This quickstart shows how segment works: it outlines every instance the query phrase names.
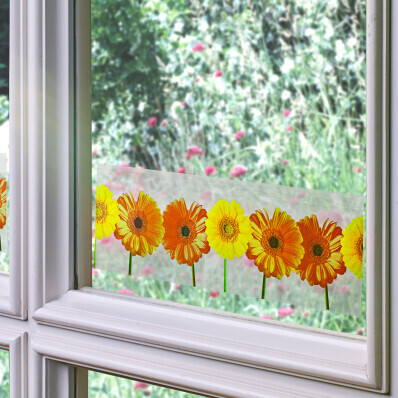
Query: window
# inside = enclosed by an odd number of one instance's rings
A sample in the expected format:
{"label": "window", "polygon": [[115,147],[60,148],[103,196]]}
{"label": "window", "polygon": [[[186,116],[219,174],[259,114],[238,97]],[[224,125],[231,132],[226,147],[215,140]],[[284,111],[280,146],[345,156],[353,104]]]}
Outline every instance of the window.
{"label": "window", "polygon": [[[362,278],[362,259],[356,277],[349,259],[326,281],[308,277],[301,249],[310,242],[300,242],[305,217],[314,215],[321,226],[327,218],[348,233],[350,222],[360,222],[364,209],[363,199],[366,188],[365,145],[366,92],[365,87],[366,1],[358,0],[336,12],[340,4],[334,1],[322,6],[318,2],[302,1],[278,6],[279,2],[254,3],[243,0],[228,4],[222,1],[212,3],[168,2],[123,3],[114,15],[103,12],[116,4],[113,0],[92,1],[92,107],[93,201],[97,195],[97,207],[93,217],[93,287],[131,295],[148,297],[268,319],[274,319],[364,335],[366,320],[366,277]],[[257,231],[258,246],[250,248],[243,235],[237,242],[246,249],[224,259],[217,233],[208,236],[204,219],[217,223],[217,203],[235,200],[261,231]],[[150,196],[162,214],[152,228],[159,229],[158,235],[143,232],[150,225],[143,210],[137,219],[138,225],[129,227],[129,218],[135,214],[126,200],[137,200],[141,192]],[[262,222],[255,211],[268,212],[271,219],[274,209],[282,209],[282,214],[302,222],[296,238],[288,239],[286,234]],[[192,201],[203,211],[199,219],[187,219]],[[271,233],[275,233],[272,243],[282,254],[274,257],[269,241]],[[141,239],[148,239],[149,250],[140,249]],[[293,261],[283,250],[284,246],[295,252]],[[118,218],[116,198],[126,219]],[[113,195],[109,205],[101,199]],[[333,313],[323,313],[326,304]],[[361,314],[361,295],[365,299]],[[137,236],[137,247],[131,243]]]}
{"label": "window", "polygon": [[[131,297],[91,288],[91,202],[90,131],[91,121],[90,80],[90,5],[88,1],[21,1],[10,3],[11,42],[10,63],[15,62],[10,78],[11,93],[19,93],[21,101],[10,100],[10,124],[17,113],[17,141],[21,144],[10,148],[10,160],[19,158],[18,167],[10,168],[10,178],[18,189],[18,194],[10,193],[10,206],[12,225],[21,226],[10,232],[10,311],[0,317],[0,348],[10,351],[10,396],[23,397],[28,395],[57,397],[88,396],[88,370],[110,374],[199,395],[218,396],[318,396],[367,397],[390,390],[395,395],[396,379],[389,380],[389,355],[393,373],[397,357],[389,345],[388,330],[395,336],[397,321],[395,306],[388,303],[388,280],[394,287],[397,277],[393,266],[389,271],[389,263],[398,253],[392,242],[397,239],[396,221],[398,197],[396,186],[389,183],[389,175],[398,171],[396,136],[389,134],[389,91],[393,108],[397,101],[395,76],[390,80],[387,48],[391,48],[392,72],[397,70],[397,27],[398,9],[393,2],[391,12],[389,4],[369,1],[367,5],[367,109],[368,113],[367,162],[367,233],[369,237],[367,259],[367,337],[312,330],[308,328],[269,322],[259,322],[240,315],[231,315],[147,298]],[[398,123],[397,116],[391,113],[392,132]],[[11,89],[20,80],[27,84],[21,86],[21,91]],[[390,289],[392,304],[398,299],[395,289]],[[28,322],[21,319],[28,304]],[[24,289],[27,275],[30,289]],[[11,206],[14,197],[18,207]],[[389,25],[391,15],[391,44]]]}

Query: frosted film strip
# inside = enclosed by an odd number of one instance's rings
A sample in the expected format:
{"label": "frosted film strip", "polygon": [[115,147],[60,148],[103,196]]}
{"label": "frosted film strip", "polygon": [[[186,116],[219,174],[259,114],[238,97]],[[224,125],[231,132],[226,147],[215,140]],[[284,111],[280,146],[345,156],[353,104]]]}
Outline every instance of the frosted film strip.
{"label": "frosted film strip", "polygon": [[[98,166],[98,185],[104,184],[112,192],[114,200],[126,193],[131,192],[136,201],[141,190],[153,198],[162,213],[171,202],[184,197],[188,210],[194,201],[208,211],[220,200],[235,201],[241,205],[247,216],[260,209],[266,209],[270,219],[277,208],[285,212],[297,221],[315,214],[321,227],[326,219],[336,222],[343,231],[355,218],[363,215],[364,204],[362,196],[341,194],[256,183],[222,179],[117,166]],[[319,286],[310,286],[307,280],[302,280],[295,272],[291,272],[290,276],[279,279],[272,277],[267,278],[265,299],[288,305],[325,309],[324,289]],[[164,246],[160,244],[152,255],[141,256],[133,255],[131,263],[132,275],[186,285],[191,285],[191,267],[171,259]],[[253,261],[245,255],[228,261],[227,293],[261,298],[263,275]],[[331,311],[359,316],[361,311],[361,293],[362,281],[347,269],[343,275],[339,275],[328,285],[330,306]],[[96,265],[98,269],[127,274],[129,267],[129,254],[122,242],[113,235],[109,238],[98,240],[96,246]],[[205,289],[223,292],[224,276],[223,259],[211,248],[208,253],[203,255],[195,264],[196,286]]]}

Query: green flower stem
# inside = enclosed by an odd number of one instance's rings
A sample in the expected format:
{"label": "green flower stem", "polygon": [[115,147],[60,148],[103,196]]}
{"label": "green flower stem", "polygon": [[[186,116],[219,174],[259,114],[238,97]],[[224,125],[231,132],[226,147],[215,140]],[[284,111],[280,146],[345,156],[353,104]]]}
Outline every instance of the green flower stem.
{"label": "green flower stem", "polygon": [[227,273],[227,259],[224,259],[224,292],[228,291],[227,290],[227,275],[226,277]]}
{"label": "green flower stem", "polygon": [[[94,255],[94,270],[96,267],[96,240],[97,240],[95,237]],[[0,249],[1,251],[1,246]]]}
{"label": "green flower stem", "polygon": [[325,291],[325,302],[326,310],[329,310],[329,300],[328,291],[328,287],[326,284]]}
{"label": "green flower stem", "polygon": [[192,286],[195,287],[196,287],[196,283],[195,272],[195,268],[193,263],[192,268]]}
{"label": "green flower stem", "polygon": [[131,276],[132,272],[132,255],[130,252],[129,257],[129,271],[128,275]]}
{"label": "green flower stem", "polygon": [[266,282],[266,278],[265,275],[263,275],[262,290],[261,299],[265,299]]}

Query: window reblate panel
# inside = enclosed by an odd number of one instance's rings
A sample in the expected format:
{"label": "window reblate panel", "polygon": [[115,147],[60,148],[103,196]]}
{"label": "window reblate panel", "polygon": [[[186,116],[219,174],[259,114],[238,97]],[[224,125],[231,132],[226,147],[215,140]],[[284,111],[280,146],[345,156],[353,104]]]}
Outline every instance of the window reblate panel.
{"label": "window reblate panel", "polygon": [[0,396],[3,397],[9,397],[10,395],[10,360],[9,351],[4,350],[0,350]]}
{"label": "window reblate panel", "polygon": [[8,203],[7,196],[9,181],[9,160],[9,69],[9,1],[0,1],[0,271],[9,271],[9,244],[8,240],[9,236]]}
{"label": "window reblate panel", "polygon": [[88,397],[91,398],[126,397],[137,398],[147,397],[166,398],[188,398],[199,397],[201,396],[154,385],[150,385],[144,382],[136,381],[92,371],[89,371],[89,392]]}
{"label": "window reblate panel", "polygon": [[[297,221],[314,214],[321,228],[326,218],[348,232],[360,252],[364,248],[355,232],[358,222],[349,231],[348,226],[364,214],[363,204],[349,220],[343,207],[335,206],[328,191],[336,193],[350,201],[351,195],[363,196],[365,191],[365,1],[359,0],[344,8],[339,2],[317,3],[309,1],[289,2],[283,5],[271,0],[262,4],[241,0],[232,4],[222,1],[207,3],[146,1],[142,4],[128,3],[113,15],[102,11],[112,6],[112,0],[92,2],[93,126],[93,203],[102,183],[113,192],[115,199],[131,191],[135,201],[148,179],[124,184],[120,179],[132,166],[146,176],[147,170],[175,172],[176,198],[167,197],[168,203],[188,197],[187,210],[193,201],[208,202],[207,213],[215,205],[208,197],[220,199],[218,191],[229,192],[242,182],[255,183],[253,190],[273,199],[273,204],[258,202],[252,209],[245,208],[245,216],[250,216],[253,210],[266,208],[270,218],[278,207]],[[94,265],[92,286],[122,293],[175,301],[237,313],[360,334],[365,333],[365,270],[361,273],[348,257],[343,264],[348,268],[328,285],[329,311],[325,312],[317,302],[326,304],[325,287],[318,283],[311,287],[311,295],[305,295],[311,304],[301,300],[292,286],[294,272],[279,279],[273,275],[263,285],[256,260],[248,257],[237,274],[244,275],[252,267],[260,281],[239,284],[241,290],[224,293],[223,276],[206,272],[193,274],[176,263],[171,278],[158,278],[161,261],[148,256],[120,262],[111,253],[116,240],[113,233],[109,238],[93,239]],[[301,214],[298,210],[311,194],[309,189],[320,192],[319,206]],[[164,215],[163,191],[173,192],[160,186],[174,177],[163,173],[156,195],[152,195]],[[298,190],[283,198],[270,195],[269,191],[278,191],[278,186],[293,187]],[[313,242],[311,253],[319,258],[327,252],[322,242]],[[198,182],[186,185],[186,193],[177,190],[181,175]],[[201,185],[202,178],[207,178],[209,187],[191,199],[193,189]],[[265,240],[272,249],[278,249],[282,239],[275,235]],[[114,165],[116,172],[105,177],[100,170],[105,165]],[[348,312],[333,304],[333,299],[356,309]],[[143,227],[130,220],[130,230]],[[344,281],[350,275],[356,286]],[[222,262],[216,271],[222,273],[225,266]],[[106,249],[113,262],[106,261]],[[236,197],[225,194],[230,202]],[[265,287],[266,300],[261,299]]]}

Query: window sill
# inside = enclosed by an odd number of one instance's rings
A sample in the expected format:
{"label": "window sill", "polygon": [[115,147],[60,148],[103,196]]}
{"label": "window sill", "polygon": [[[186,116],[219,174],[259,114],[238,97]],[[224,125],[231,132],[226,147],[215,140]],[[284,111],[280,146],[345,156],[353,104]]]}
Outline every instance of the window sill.
{"label": "window sill", "polygon": [[85,288],[79,291],[70,291],[60,298],[49,303],[35,312],[33,318],[40,324],[58,327],[127,342],[193,355],[258,369],[268,370],[311,378],[363,389],[382,392],[372,380],[367,363],[367,342],[366,338],[316,330],[296,326],[282,325],[278,322],[261,320],[240,316],[231,317],[218,312],[171,303],[165,303],[155,300],[125,297],[114,293],[98,291],[90,288]]}

